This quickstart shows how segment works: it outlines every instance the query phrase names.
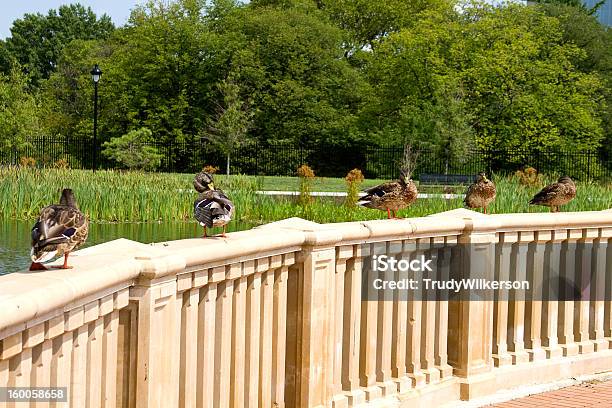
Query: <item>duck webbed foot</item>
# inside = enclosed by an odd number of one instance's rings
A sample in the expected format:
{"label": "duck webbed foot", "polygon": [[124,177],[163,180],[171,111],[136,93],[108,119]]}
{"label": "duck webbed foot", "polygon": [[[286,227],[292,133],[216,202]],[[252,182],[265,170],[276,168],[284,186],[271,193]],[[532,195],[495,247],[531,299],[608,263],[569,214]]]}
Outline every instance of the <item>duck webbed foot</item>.
{"label": "duck webbed foot", "polygon": [[42,263],[36,262],[32,262],[30,267],[29,270],[31,271],[48,270],[48,268],[44,265]]}

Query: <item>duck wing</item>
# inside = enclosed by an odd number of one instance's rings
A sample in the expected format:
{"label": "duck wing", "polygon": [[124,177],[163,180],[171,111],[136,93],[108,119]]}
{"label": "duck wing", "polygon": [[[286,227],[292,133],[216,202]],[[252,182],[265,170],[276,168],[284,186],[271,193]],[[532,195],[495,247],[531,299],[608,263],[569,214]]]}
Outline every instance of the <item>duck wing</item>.
{"label": "duck wing", "polygon": [[532,198],[529,202],[529,204],[536,204],[534,205],[543,204],[547,204],[559,194],[563,191],[563,186],[559,183],[553,183],[545,187]]}
{"label": "duck wing", "polygon": [[370,200],[375,197],[381,198],[385,195],[390,193],[395,192],[400,188],[399,182],[395,181],[390,181],[392,182],[387,182],[365,190],[366,195],[360,199],[362,200]]}
{"label": "duck wing", "polygon": [[41,213],[31,232],[31,240],[32,254],[38,257],[43,253],[47,253],[56,251],[59,244],[69,244],[74,247],[82,243],[87,238],[87,218],[77,209],[72,207],[60,205],[53,205],[44,208]]}
{"label": "duck wing", "polygon": [[223,216],[232,216],[234,206],[227,196],[220,190],[216,190],[212,191],[207,191],[199,196],[194,205],[194,215],[197,221],[207,227],[213,227],[213,221],[216,217]]}

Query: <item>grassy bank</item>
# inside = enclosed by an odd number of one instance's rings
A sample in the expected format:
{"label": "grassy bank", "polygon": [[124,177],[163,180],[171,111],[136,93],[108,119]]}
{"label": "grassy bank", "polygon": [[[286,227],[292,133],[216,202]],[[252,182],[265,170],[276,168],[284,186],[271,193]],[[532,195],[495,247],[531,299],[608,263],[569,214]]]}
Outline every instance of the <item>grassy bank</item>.
{"label": "grassy bank", "polygon": [[[6,167],[0,169],[0,219],[33,219],[42,207],[57,202],[61,188],[69,187],[74,190],[81,208],[94,222],[142,222],[184,220],[191,220],[193,200],[196,196],[191,185],[192,175],[186,174],[140,173],[128,172],[49,169],[43,170]],[[343,205],[341,200],[329,199],[316,199],[313,204],[304,208],[297,204],[293,198],[279,198],[257,195],[256,190],[296,190],[298,185],[297,178],[281,177],[217,176],[217,184],[224,189],[235,203],[237,220],[252,223],[263,223],[296,216],[320,222],[334,222],[382,218],[386,215],[379,211],[360,208],[349,208]],[[529,212],[544,212],[547,208],[528,206],[527,201],[543,184],[531,187],[521,186],[515,178],[496,178],[498,197],[491,208],[494,213]],[[612,189],[610,185],[579,183],[577,198],[565,207],[563,211],[582,211],[612,208]],[[405,217],[421,216],[462,207],[462,199],[422,199],[399,214]],[[312,191],[345,191],[344,179],[316,179]],[[362,187],[368,187],[375,184],[380,180],[366,180]]]}

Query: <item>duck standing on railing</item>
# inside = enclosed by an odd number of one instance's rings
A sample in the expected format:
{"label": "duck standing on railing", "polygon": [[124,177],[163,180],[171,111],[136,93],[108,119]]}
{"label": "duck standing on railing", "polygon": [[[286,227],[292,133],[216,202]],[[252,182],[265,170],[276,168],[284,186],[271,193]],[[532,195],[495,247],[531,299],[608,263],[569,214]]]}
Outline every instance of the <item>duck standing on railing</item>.
{"label": "duck standing on railing", "polygon": [[204,229],[203,239],[207,237],[207,228],[218,227],[223,226],[222,238],[226,236],[226,226],[232,219],[234,212],[234,205],[230,199],[221,190],[215,189],[213,178],[211,174],[204,172],[200,172],[195,177],[193,183],[195,190],[200,193],[194,204],[194,215],[196,219]]}
{"label": "duck standing on railing", "polygon": [[31,255],[32,263],[29,270],[44,270],[48,269],[42,264],[56,256],[64,256],[64,264],[58,268],[69,269],[68,260],[69,253],[76,249],[86,241],[88,234],[89,220],[78,208],[72,189],[63,189],[59,205],[51,205],[42,209],[37,221],[32,229]]}
{"label": "duck standing on railing", "polygon": [[410,176],[410,172],[406,169],[402,169],[398,180],[384,183],[363,191],[367,194],[359,199],[358,204],[365,207],[387,211],[388,218],[397,218],[396,211],[407,207],[416,201],[418,194],[417,188]]}
{"label": "duck standing on railing", "polygon": [[487,214],[487,206],[496,199],[496,187],[494,183],[486,177],[485,172],[480,172],[477,177],[477,181],[470,185],[466,193],[464,200],[465,205],[469,208],[483,208],[484,214]]}
{"label": "duck standing on railing", "polygon": [[575,184],[571,178],[567,176],[561,176],[557,182],[546,186],[529,201],[529,204],[535,205],[548,206],[550,207],[551,212],[559,212],[559,206],[567,204],[570,201],[576,197],[576,188]]}

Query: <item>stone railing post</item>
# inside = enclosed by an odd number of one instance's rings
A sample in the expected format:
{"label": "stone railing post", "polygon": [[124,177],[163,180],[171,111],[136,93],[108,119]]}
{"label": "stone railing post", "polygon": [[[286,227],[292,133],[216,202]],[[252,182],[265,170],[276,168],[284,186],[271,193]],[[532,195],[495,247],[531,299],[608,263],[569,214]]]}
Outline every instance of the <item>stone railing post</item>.
{"label": "stone railing post", "polygon": [[[493,364],[492,355],[493,320],[493,294],[483,290],[464,290],[460,298],[449,301],[449,339],[448,350],[449,362],[453,368],[453,373],[460,378],[460,389],[461,399],[466,400],[487,393],[493,377],[491,372]],[[486,224],[479,218],[466,218],[466,228],[464,232],[459,238],[459,246],[452,251],[460,257],[461,263],[451,274],[451,278],[460,279],[483,279],[492,280],[494,275],[494,265],[496,234],[493,226]]]}
{"label": "stone railing post", "polygon": [[130,290],[130,300],[137,303],[137,343],[136,382],[136,408],[143,408],[179,406],[179,385],[180,353],[181,295],[177,291],[176,273],[185,268],[185,261],[182,257],[174,256],[148,257],[136,257],[143,264],[140,278]]}
{"label": "stone railing post", "polygon": [[334,331],[335,293],[334,289],[336,257],[335,244],[340,241],[342,237],[338,232],[321,229],[313,231],[305,231],[307,237],[299,261],[301,276],[298,293],[300,300],[297,304],[298,310],[287,312],[298,316],[297,329],[300,334],[297,344],[296,357],[296,406],[305,407],[316,407],[327,406],[333,396],[334,350]]}

